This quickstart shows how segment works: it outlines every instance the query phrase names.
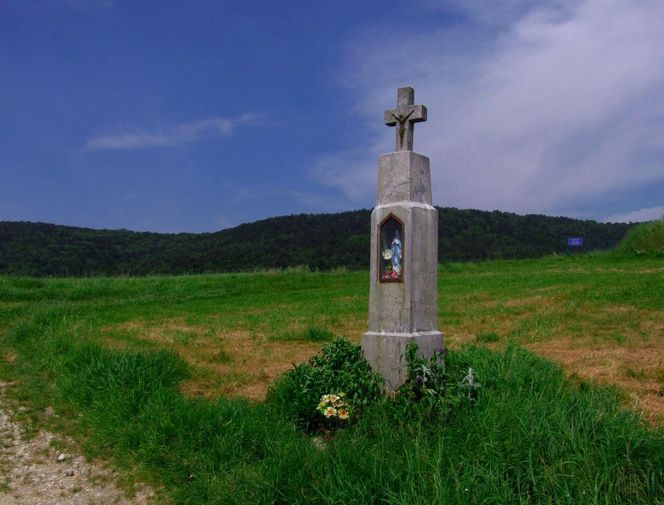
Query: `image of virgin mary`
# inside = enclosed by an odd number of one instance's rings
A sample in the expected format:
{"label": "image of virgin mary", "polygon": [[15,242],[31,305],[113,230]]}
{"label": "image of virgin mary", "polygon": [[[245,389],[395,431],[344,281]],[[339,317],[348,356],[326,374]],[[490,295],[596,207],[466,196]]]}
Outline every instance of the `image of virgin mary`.
{"label": "image of virgin mary", "polygon": [[380,250],[380,264],[379,277],[381,282],[401,282],[403,275],[402,271],[403,263],[403,244],[402,240],[403,230],[403,224],[393,216],[388,216],[380,226],[380,242],[382,246]]}
{"label": "image of virgin mary", "polygon": [[401,271],[402,247],[402,243],[400,239],[400,234],[398,229],[397,229],[391,244],[391,260],[392,264],[393,278],[400,279]]}

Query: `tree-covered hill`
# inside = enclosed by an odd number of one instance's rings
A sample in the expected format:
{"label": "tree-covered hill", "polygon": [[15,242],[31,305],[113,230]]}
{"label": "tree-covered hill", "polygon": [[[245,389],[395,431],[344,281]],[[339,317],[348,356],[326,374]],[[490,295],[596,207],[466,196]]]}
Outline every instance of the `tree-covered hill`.
{"label": "tree-covered hill", "polygon": [[[354,269],[368,268],[370,225],[370,210],[360,210],[333,214],[303,214],[271,218],[212,233],[190,233],[166,234],[120,230],[99,230],[30,222],[0,222],[0,273],[35,276],[125,275],[134,275],[240,271],[306,265],[313,269],[329,269],[339,267]],[[453,208],[439,208],[440,261],[461,261],[534,257],[567,251],[567,237],[585,237],[584,250],[612,248],[625,235],[631,225],[621,223],[609,224],[540,215],[520,215],[497,211],[461,210]]]}

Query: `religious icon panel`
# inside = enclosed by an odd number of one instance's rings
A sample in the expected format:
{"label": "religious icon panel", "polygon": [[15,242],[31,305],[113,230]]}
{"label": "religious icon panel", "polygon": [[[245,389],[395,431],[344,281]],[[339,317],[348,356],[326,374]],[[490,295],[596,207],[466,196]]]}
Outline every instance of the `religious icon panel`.
{"label": "religious icon panel", "polygon": [[403,245],[403,224],[399,219],[390,214],[382,223],[379,228],[379,250],[380,254],[379,261],[380,265],[379,272],[381,282],[401,282],[403,277],[403,258],[404,254]]}

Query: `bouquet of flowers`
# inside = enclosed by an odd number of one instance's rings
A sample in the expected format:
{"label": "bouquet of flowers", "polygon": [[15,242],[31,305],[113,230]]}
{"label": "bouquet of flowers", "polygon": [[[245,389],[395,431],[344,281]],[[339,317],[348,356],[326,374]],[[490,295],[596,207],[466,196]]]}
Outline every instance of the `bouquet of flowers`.
{"label": "bouquet of flowers", "polygon": [[342,393],[330,394],[323,395],[317,407],[317,411],[324,416],[330,428],[343,424],[349,420],[350,416],[350,407],[344,398],[346,394]]}

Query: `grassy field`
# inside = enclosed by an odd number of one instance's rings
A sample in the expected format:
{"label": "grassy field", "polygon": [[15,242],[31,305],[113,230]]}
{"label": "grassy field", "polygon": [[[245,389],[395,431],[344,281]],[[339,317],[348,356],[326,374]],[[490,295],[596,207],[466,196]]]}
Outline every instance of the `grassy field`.
{"label": "grassy field", "polygon": [[[334,333],[358,341],[367,325],[368,272],[311,273],[299,270],[246,274],[137,278],[39,279],[0,277],[0,378],[13,382],[12,395],[27,406],[34,421],[74,435],[91,455],[108,458],[162,487],[175,503],[644,503],[664,503],[664,263],[662,259],[599,255],[448,265],[439,270],[439,328],[444,332],[452,360],[474,366],[484,387],[474,409],[460,409],[433,427],[425,420],[400,421],[388,413],[375,411],[320,452],[264,399],[269,384],[280,374],[311,356]],[[48,405],[62,414],[55,420],[40,415]],[[552,358],[562,367],[536,355]]]}

